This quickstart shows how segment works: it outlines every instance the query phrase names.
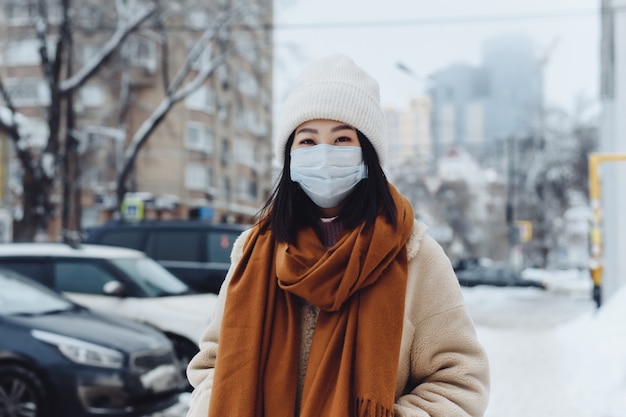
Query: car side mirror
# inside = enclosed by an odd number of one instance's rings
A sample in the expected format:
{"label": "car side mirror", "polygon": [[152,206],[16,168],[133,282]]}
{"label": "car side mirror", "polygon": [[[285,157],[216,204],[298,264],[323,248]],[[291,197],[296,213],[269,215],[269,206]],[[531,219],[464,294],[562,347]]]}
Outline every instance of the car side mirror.
{"label": "car side mirror", "polygon": [[120,297],[124,297],[126,292],[125,287],[121,282],[114,280],[105,283],[103,287],[103,291],[105,295],[115,296]]}

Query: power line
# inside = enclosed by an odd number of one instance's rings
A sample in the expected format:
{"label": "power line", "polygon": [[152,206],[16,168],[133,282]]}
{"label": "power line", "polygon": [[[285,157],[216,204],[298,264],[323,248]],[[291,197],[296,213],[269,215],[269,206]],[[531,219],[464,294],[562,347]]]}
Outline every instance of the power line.
{"label": "power line", "polygon": [[[546,12],[536,12],[516,14],[494,14],[459,16],[448,16],[398,20],[380,21],[345,22],[324,22],[302,23],[276,23],[272,26],[274,30],[330,29],[335,28],[357,28],[413,26],[421,26],[444,25],[466,23],[484,23],[523,20],[556,19],[582,17],[598,17],[602,13],[599,9],[596,8],[592,9],[565,10]],[[625,11],[626,6],[621,6],[605,12],[605,13]]]}

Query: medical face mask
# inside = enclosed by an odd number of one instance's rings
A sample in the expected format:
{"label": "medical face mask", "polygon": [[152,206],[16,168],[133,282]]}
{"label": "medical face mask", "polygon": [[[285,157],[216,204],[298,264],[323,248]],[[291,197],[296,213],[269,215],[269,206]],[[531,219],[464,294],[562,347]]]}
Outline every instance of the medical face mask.
{"label": "medical face mask", "polygon": [[362,179],[367,178],[367,168],[363,160],[361,147],[351,146],[338,146],[322,144],[298,149],[291,152],[291,159],[290,176],[292,181],[297,182],[310,199],[318,206],[324,208],[330,208],[338,206],[343,200]]}

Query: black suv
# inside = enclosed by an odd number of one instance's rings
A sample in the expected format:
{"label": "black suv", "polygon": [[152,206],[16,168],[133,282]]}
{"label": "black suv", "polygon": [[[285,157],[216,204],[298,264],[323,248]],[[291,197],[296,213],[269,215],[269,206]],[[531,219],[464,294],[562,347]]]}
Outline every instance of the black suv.
{"label": "black suv", "polygon": [[154,259],[196,291],[218,293],[230,265],[230,255],[234,241],[246,227],[242,225],[222,224],[213,224],[200,221],[173,220],[171,221],[144,221],[136,223],[113,221],[86,231],[85,243],[119,246],[137,249],[144,252],[150,257]]}

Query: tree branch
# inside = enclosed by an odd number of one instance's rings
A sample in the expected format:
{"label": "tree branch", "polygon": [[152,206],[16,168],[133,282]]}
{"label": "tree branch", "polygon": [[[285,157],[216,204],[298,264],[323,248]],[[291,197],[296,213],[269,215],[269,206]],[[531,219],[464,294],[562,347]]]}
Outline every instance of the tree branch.
{"label": "tree branch", "polygon": [[231,21],[238,18],[243,15],[247,7],[239,7],[233,11],[224,12],[219,16],[215,23],[211,28],[206,30],[202,35],[193,45],[183,64],[174,77],[167,90],[167,94],[171,96],[179,89],[184,80],[192,69],[193,65],[200,57],[211,40],[215,38],[226,25]]}
{"label": "tree branch", "polygon": [[79,87],[89,79],[99,68],[103,62],[107,60],[128,36],[140,25],[149,18],[156,12],[157,8],[153,6],[144,10],[143,12],[131,17],[127,22],[122,20],[118,25],[114,34],[105,44],[102,48],[100,54],[90,61],[68,79],[60,82],[59,90],[64,94]]}
{"label": "tree branch", "polygon": [[[15,107],[9,94],[4,85],[2,77],[0,75],[0,95],[5,102],[7,108],[14,114],[16,113]],[[0,122],[1,124],[1,119]]]}

